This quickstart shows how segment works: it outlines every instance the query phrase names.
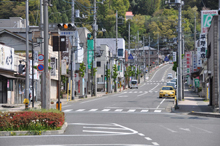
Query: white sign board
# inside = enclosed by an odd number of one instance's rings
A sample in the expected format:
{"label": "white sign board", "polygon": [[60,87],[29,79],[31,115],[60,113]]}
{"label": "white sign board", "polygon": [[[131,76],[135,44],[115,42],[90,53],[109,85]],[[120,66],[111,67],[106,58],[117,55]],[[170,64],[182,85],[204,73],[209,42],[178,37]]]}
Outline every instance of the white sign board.
{"label": "white sign board", "polygon": [[197,68],[200,67],[202,67],[201,52],[201,47],[198,47],[197,50]]}
{"label": "white sign board", "polygon": [[[35,70],[34,68],[34,78],[35,80],[39,80],[39,73],[36,68]],[[32,60],[30,60],[30,79],[32,79]],[[34,66],[38,66],[38,63],[34,62]]]}
{"label": "white sign board", "polygon": [[38,52],[39,51],[35,50],[33,55],[34,61],[34,62],[38,62]]}
{"label": "white sign board", "polygon": [[194,54],[193,57],[193,70],[194,72],[197,71],[197,54]]}
{"label": "white sign board", "polygon": [[216,10],[203,10],[205,11],[201,11],[201,33],[207,33],[208,32],[208,28],[209,28],[211,24],[212,18],[214,15],[218,15],[218,11]]}
{"label": "white sign board", "polygon": [[51,72],[51,76],[56,76],[56,58],[55,57],[51,57],[51,61],[50,65],[51,63],[51,69],[52,67]]}
{"label": "white sign board", "polygon": [[0,68],[10,70],[14,70],[14,48],[13,48],[0,44]]}
{"label": "white sign board", "polygon": [[173,52],[173,62],[176,62],[176,52]]}
{"label": "white sign board", "polygon": [[61,75],[66,75],[66,60],[62,60],[61,63]]}

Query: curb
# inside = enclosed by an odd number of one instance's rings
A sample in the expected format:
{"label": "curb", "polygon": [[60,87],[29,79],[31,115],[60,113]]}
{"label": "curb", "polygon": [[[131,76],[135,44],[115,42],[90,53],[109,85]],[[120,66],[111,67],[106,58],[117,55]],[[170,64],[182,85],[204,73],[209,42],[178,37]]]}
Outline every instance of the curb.
{"label": "curb", "polygon": [[220,118],[220,113],[215,113],[201,112],[195,112],[191,111],[193,112],[188,113],[188,115],[193,115],[202,116],[209,117]]}
{"label": "curb", "polygon": [[[25,136],[32,135],[37,135],[33,133],[32,133],[29,131],[0,131],[0,136]],[[61,128],[61,130],[53,130],[41,131],[43,132],[39,135],[54,135],[63,134],[65,131],[68,125],[66,121]],[[13,132],[13,135],[12,134]]]}

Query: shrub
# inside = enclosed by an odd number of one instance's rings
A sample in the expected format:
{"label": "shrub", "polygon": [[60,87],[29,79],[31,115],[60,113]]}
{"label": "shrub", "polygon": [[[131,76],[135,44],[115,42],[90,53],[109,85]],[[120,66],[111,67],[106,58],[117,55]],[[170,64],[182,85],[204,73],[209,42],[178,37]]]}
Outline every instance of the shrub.
{"label": "shrub", "polygon": [[0,131],[7,131],[26,130],[57,130],[61,128],[64,123],[64,114],[63,112],[43,111],[22,111],[20,112],[0,112]]}

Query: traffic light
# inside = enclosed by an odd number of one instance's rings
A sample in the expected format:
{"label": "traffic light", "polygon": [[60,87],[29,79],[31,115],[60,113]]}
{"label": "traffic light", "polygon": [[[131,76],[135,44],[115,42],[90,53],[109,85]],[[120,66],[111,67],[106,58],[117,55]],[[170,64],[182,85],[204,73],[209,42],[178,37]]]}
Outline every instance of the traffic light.
{"label": "traffic light", "polygon": [[76,26],[72,23],[67,24],[69,23],[60,23],[57,25],[58,29],[60,29],[62,31],[68,31],[66,30],[71,31],[75,31],[76,30]]}
{"label": "traffic light", "polygon": [[19,64],[19,74],[23,74],[26,70],[25,65]]}

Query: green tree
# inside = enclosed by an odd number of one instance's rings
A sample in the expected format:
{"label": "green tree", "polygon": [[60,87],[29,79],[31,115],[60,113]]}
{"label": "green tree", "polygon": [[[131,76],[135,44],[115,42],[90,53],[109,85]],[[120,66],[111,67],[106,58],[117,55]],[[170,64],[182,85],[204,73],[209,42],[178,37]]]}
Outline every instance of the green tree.
{"label": "green tree", "polygon": [[112,77],[115,85],[115,92],[117,92],[117,91],[116,88],[117,90],[116,84],[117,86],[116,81],[118,75],[118,71],[117,66],[118,65],[114,64],[113,69],[113,73]]}
{"label": "green tree", "polygon": [[80,65],[79,72],[81,77],[83,78],[85,74],[86,65],[85,67],[84,63],[83,61]]}

